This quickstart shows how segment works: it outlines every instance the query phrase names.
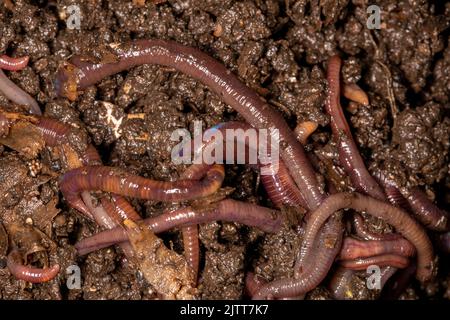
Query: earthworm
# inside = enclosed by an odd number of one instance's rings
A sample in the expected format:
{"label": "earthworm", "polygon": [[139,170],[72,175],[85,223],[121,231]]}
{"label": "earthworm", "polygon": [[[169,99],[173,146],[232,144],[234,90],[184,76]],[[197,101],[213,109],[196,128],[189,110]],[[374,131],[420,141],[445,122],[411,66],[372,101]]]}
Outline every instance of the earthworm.
{"label": "earthworm", "polygon": [[449,230],[449,224],[448,218],[449,214],[443,210],[434,205],[432,201],[428,199],[427,195],[417,187],[409,189],[405,188],[401,188],[400,190],[405,198],[406,198],[411,208],[414,215],[423,225],[429,229],[436,231],[444,231]]}
{"label": "earthworm", "polygon": [[[200,261],[200,245],[198,235],[199,230],[197,225],[193,225],[189,226],[184,226],[181,231],[182,231],[183,242],[184,250],[184,254],[188,264],[192,268],[194,275],[194,283],[197,283],[199,271]],[[198,180],[204,177],[212,165],[207,165],[203,164],[195,165],[195,164],[188,167],[183,173],[180,178],[190,180]]]}
{"label": "earthworm", "polygon": [[400,255],[394,254],[384,254],[380,255],[371,257],[355,259],[351,260],[344,260],[340,261],[341,266],[347,269],[356,270],[366,270],[369,266],[374,265],[380,267],[391,266],[397,268],[402,269],[406,268],[409,264],[408,258]]}
{"label": "earthworm", "polygon": [[[262,151],[260,141],[259,132],[255,134],[255,140],[250,146],[250,137],[250,133],[255,129],[245,122],[229,121],[217,125],[209,129],[210,132],[219,132],[223,138],[222,142],[215,139],[211,139],[195,147],[191,141],[189,145],[193,150],[195,158],[202,154],[205,149],[214,150],[217,145],[223,142],[223,157],[228,162],[238,163],[243,162],[257,168],[261,173],[260,178],[270,200],[279,208],[283,205],[307,207],[307,204],[300,191],[291,177],[283,161],[275,161],[275,163],[261,163],[260,155]],[[267,140],[266,153],[270,154],[270,142]],[[250,159],[250,153],[257,155],[256,159]],[[231,138],[228,133],[232,132]],[[243,134],[237,134],[238,131]],[[184,145],[183,151],[186,149]],[[249,163],[252,161],[256,163]]]}
{"label": "earthworm", "polygon": [[302,270],[295,270],[296,274],[294,279],[286,278],[273,281],[262,286],[258,292],[251,298],[257,300],[264,299],[269,297],[274,298],[296,297],[306,293],[317,287],[327,275],[340,249],[342,240],[343,232],[342,219],[341,215],[332,216],[330,220],[334,220],[336,222],[329,222],[325,224],[319,237],[314,241],[312,253],[302,266]]}
{"label": "earthworm", "polygon": [[51,280],[56,277],[60,269],[60,265],[56,264],[49,268],[42,269],[23,265],[23,260],[21,255],[17,249],[13,249],[8,255],[7,260],[7,266],[12,275],[16,278],[22,280],[33,283],[40,283],[47,282]]}
{"label": "earthworm", "polygon": [[406,257],[410,257],[415,254],[415,250],[411,243],[405,239],[401,238],[397,240],[370,241],[363,241],[350,237],[346,237],[343,242],[342,248],[338,257],[339,260],[350,260],[369,257],[384,254],[394,254]]}
{"label": "earthworm", "polygon": [[42,134],[45,141],[46,145],[53,147],[57,146],[57,145],[67,141],[67,136],[68,132],[72,129],[70,126],[59,121],[51,118],[40,117],[37,126],[40,130]]}
{"label": "earthworm", "polygon": [[297,140],[303,145],[305,145],[309,136],[317,129],[318,125],[316,122],[310,121],[305,121],[300,123],[299,123],[294,130]]}
{"label": "earthworm", "polygon": [[[409,265],[405,268],[400,270],[390,279],[385,283],[385,287],[382,293],[381,299],[386,300],[398,300],[399,296],[404,292],[408,285],[410,285],[413,277],[416,272],[416,263],[412,260]],[[383,282],[383,276],[382,279]]]}
{"label": "earthworm", "polygon": [[194,283],[197,283],[198,274],[199,270],[200,256],[199,240],[198,233],[198,225],[192,225],[190,226],[186,226],[182,228],[183,243],[184,249],[184,254],[189,266],[191,267],[193,271],[195,276]]}
{"label": "earthworm", "polygon": [[[54,147],[64,142],[68,142],[68,133],[72,130],[76,130],[76,129],[55,119],[43,117],[39,117],[36,126],[40,129],[44,139],[45,143],[49,146]],[[92,144],[89,144],[85,151],[79,155],[82,162],[84,166],[93,165],[100,165],[102,161],[99,154],[96,149]]]}
{"label": "earthworm", "polygon": [[431,243],[426,233],[418,223],[405,212],[401,209],[390,205],[384,202],[356,193],[338,193],[328,197],[317,210],[311,214],[311,218],[307,222],[305,234],[302,245],[301,256],[304,256],[310,253],[318,232],[324,223],[335,211],[346,208],[350,208],[357,211],[361,211],[384,220],[393,226],[398,232],[415,246],[417,253],[417,279],[423,282],[430,280],[434,271],[433,250]]}
{"label": "earthworm", "polygon": [[379,200],[386,201],[386,196],[381,188],[368,171],[354,141],[348,124],[345,118],[340,102],[340,75],[341,59],[337,56],[333,56],[328,60],[327,77],[329,87],[328,92],[328,97],[326,101],[326,110],[331,118],[331,125],[334,137],[338,145],[339,158],[341,164],[349,175],[354,186],[359,192],[369,195]]}
{"label": "earthworm", "polygon": [[[330,282],[328,287],[334,299],[341,300],[345,300],[354,298],[352,289],[355,289],[352,283],[357,276],[357,271],[349,269],[344,268],[343,266],[339,266],[336,271],[331,278]],[[397,268],[388,266],[381,268],[380,290],[383,289],[387,281],[397,270]]]}
{"label": "earthworm", "polygon": [[[282,214],[278,211],[248,203],[227,199],[201,209],[195,209],[188,207],[170,212],[166,212],[156,217],[144,219],[144,223],[155,233],[161,233],[176,227],[194,225],[214,221],[225,221],[236,222],[259,228],[265,232],[273,233],[278,231],[281,227],[283,220]],[[75,246],[79,251],[80,254],[91,252],[90,248],[98,248],[108,246],[115,243],[120,243],[128,240],[125,230],[117,227],[113,229],[104,231],[78,242]]]}
{"label": "earthworm", "polygon": [[33,98],[27,93],[19,87],[7,77],[0,68],[0,92],[7,98],[16,104],[20,105],[24,105],[29,107],[29,113],[37,115],[41,115],[42,113],[38,104],[34,98]]}
{"label": "earthworm", "polygon": [[319,185],[314,171],[302,147],[280,113],[271,108],[259,95],[244,84],[218,61],[197,49],[181,45],[175,42],[162,40],[138,40],[126,45],[110,45],[111,49],[118,56],[118,63],[93,63],[79,56],[72,57],[69,62],[62,66],[58,71],[55,83],[56,94],[75,100],[77,96],[77,90],[85,88],[108,76],[141,64],[156,64],[170,67],[193,77],[207,86],[244,117],[247,122],[258,129],[268,129],[272,136],[277,128],[279,135],[280,153],[294,180],[303,194],[309,208],[314,209],[320,204],[324,197]]}
{"label": "earthworm", "polygon": [[440,235],[439,236],[439,244],[441,248],[445,253],[449,254],[450,252],[450,232],[447,232]]}
{"label": "earthworm", "polygon": [[365,106],[369,105],[369,99],[367,95],[357,84],[353,83],[351,84],[344,84],[342,87],[342,92],[343,96],[350,100],[361,104]]}
{"label": "earthworm", "polygon": [[[123,197],[115,194],[110,194],[109,197],[101,199],[102,204],[108,212],[111,217],[116,223],[118,225],[122,224],[124,220],[129,219],[134,221],[138,221],[142,219],[140,215],[136,211],[132,205]],[[105,207],[108,206],[108,209]]]}
{"label": "earthworm", "polygon": [[[114,215],[116,212],[115,208],[111,208],[112,205],[110,201],[102,199],[102,204],[98,206],[94,206],[92,196],[87,192],[85,191],[81,193],[81,197],[86,210],[84,214],[89,218],[96,221],[101,226],[109,229],[121,224],[121,221]],[[47,146],[54,147],[68,141],[68,133],[74,128],[57,120],[40,116],[36,125],[41,131],[42,135]],[[84,165],[91,165],[102,164],[101,159],[95,147],[89,144],[87,148],[83,153],[79,155],[80,159]],[[128,211],[121,215],[121,219],[128,219],[137,220],[141,217],[134,211]],[[121,247],[129,258],[134,254],[130,244],[121,244]],[[115,203],[120,203],[121,207],[119,208],[124,208],[127,204],[126,200],[119,196],[113,195],[112,197]],[[105,207],[109,208],[108,212]],[[128,207],[132,207],[128,203]]]}
{"label": "earthworm", "polygon": [[245,293],[250,297],[254,296],[266,282],[266,281],[257,275],[252,272],[248,272],[245,277]]}
{"label": "earthworm", "polygon": [[17,58],[13,58],[6,55],[2,55],[1,57],[0,55],[0,69],[2,69],[12,71],[17,71],[22,69],[26,67],[30,58],[27,56]]}
{"label": "earthworm", "polygon": [[380,170],[373,173],[373,176],[378,183],[382,186],[388,199],[390,203],[401,208],[405,210],[410,211],[411,209],[407,201],[400,191],[400,188],[393,178],[391,178]]}
{"label": "earthworm", "polygon": [[361,215],[357,214],[354,214],[352,218],[353,218],[353,224],[356,234],[357,235],[362,238],[366,240],[384,241],[395,240],[402,238],[399,234],[393,233],[376,233],[368,230],[364,223],[364,220]]}
{"label": "earthworm", "polygon": [[81,199],[79,194],[83,191],[90,191],[99,190],[125,196],[163,201],[178,201],[189,200],[203,197],[211,194],[217,191],[220,187],[224,178],[224,168],[220,165],[214,165],[207,173],[204,179],[199,181],[182,180],[173,182],[157,181],[130,174],[121,169],[104,166],[90,166],[74,169],[66,173],[62,178],[60,182],[60,188],[65,198],[71,206],[80,211],[87,214],[88,210]]}
{"label": "earthworm", "polygon": [[352,292],[353,287],[352,283],[357,276],[354,270],[347,269],[341,266],[334,272],[331,278],[330,282],[328,285],[329,290],[334,299],[339,300],[345,300],[353,298],[353,290]]}

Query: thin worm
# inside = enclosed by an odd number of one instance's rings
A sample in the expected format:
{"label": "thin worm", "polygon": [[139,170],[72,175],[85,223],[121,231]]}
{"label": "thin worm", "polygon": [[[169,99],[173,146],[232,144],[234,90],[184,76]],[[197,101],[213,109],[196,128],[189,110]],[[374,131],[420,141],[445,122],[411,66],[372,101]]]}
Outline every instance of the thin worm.
{"label": "thin worm", "polygon": [[381,201],[356,193],[340,193],[329,196],[316,211],[312,213],[310,219],[307,223],[304,239],[302,245],[301,255],[306,256],[311,253],[314,242],[321,227],[326,221],[335,211],[346,208],[350,208],[357,211],[363,211],[371,215],[384,220],[395,228],[398,232],[415,246],[417,253],[417,279],[423,282],[430,280],[433,274],[434,262],[433,248],[427,234],[419,224],[405,212],[401,209],[390,205]]}
{"label": "thin worm", "polygon": [[347,269],[359,271],[362,270],[366,270],[370,266],[375,265],[381,268],[382,267],[390,266],[395,268],[402,269],[406,268],[409,264],[409,259],[403,256],[394,254],[383,254],[385,255],[380,255],[372,257],[356,259],[352,260],[344,260],[339,262],[341,266]]}
{"label": "thin worm", "polygon": [[198,233],[198,225],[192,225],[190,226],[186,226],[182,228],[183,244],[185,257],[189,265],[192,269],[194,273],[194,283],[197,283],[198,274],[199,270],[200,256],[199,240]]}
{"label": "thin worm", "polygon": [[351,300],[353,297],[353,292],[354,286],[352,283],[357,276],[354,270],[347,269],[341,266],[335,271],[335,272],[332,276],[329,284],[328,285],[329,290],[333,298],[337,300]]}
{"label": "thin worm", "polygon": [[[107,200],[102,199],[102,205],[98,206],[94,206],[92,196],[87,192],[82,192],[81,197],[86,210],[85,215],[95,221],[101,226],[107,228],[111,228],[120,225],[121,221],[114,215],[116,209],[109,206],[113,205]],[[40,129],[46,145],[51,147],[55,147],[68,140],[67,134],[74,129],[70,126],[54,119],[39,117],[38,123],[35,125]],[[84,165],[92,165],[101,164],[101,159],[96,149],[91,145],[89,145],[83,154],[79,155],[80,159]],[[134,211],[121,215],[121,218],[126,219],[137,220],[141,217]],[[130,244],[121,244],[121,247],[129,258],[134,254]],[[119,196],[113,196],[114,201],[124,207],[127,205],[132,208],[126,201],[125,199]],[[104,206],[108,206],[110,211],[106,210]]]}
{"label": "thin worm", "polygon": [[20,105],[24,105],[29,107],[29,113],[37,115],[41,115],[42,113],[38,104],[34,98],[33,98],[27,93],[19,87],[7,77],[0,68],[0,92],[7,98],[16,104]]}
{"label": "thin worm", "polygon": [[357,84],[353,83],[351,84],[344,84],[342,87],[342,92],[343,96],[350,100],[361,104],[365,106],[369,105],[369,99],[367,95]]}
{"label": "thin worm", "polygon": [[388,199],[390,203],[405,210],[410,211],[410,207],[407,201],[400,192],[400,188],[393,178],[391,178],[380,170],[378,170],[372,175],[375,179],[383,188]]}
{"label": "thin worm", "polygon": [[[214,221],[223,221],[236,222],[259,228],[263,231],[271,233],[277,232],[281,228],[283,217],[281,213],[276,210],[274,210],[248,203],[228,199],[221,201],[203,209],[195,209],[188,207],[171,212],[166,212],[159,216],[151,218],[144,219],[144,223],[155,233],[161,233],[176,227],[194,225]],[[129,240],[124,229],[116,228],[104,231],[78,242],[75,246],[79,251],[80,255],[91,251],[91,248],[105,247],[116,243],[120,243]]]}
{"label": "thin worm", "polygon": [[60,270],[60,267],[57,263],[50,268],[41,269],[23,265],[23,260],[21,254],[14,248],[9,254],[7,258],[7,265],[8,269],[15,278],[29,282],[34,283],[42,283],[50,281],[56,277]]}
{"label": "thin worm", "polygon": [[265,280],[252,272],[248,272],[245,277],[245,284],[244,286],[245,290],[245,294],[250,297],[254,296],[266,282]]}
{"label": "thin worm", "polygon": [[29,61],[29,57],[27,56],[17,58],[13,58],[6,55],[2,55],[1,57],[0,55],[0,69],[2,69],[12,71],[17,71],[21,70],[26,67]]}
{"label": "thin worm", "polygon": [[138,221],[142,219],[140,215],[136,211],[132,205],[124,198],[118,195],[114,194],[110,194],[108,199],[102,198],[101,200],[102,204],[104,204],[109,207],[107,210],[111,217],[116,223],[117,225],[121,225],[125,219],[129,219],[133,221]]}
{"label": "thin worm", "polygon": [[337,56],[333,56],[328,60],[327,77],[329,86],[328,95],[326,102],[326,110],[331,118],[331,125],[334,137],[337,140],[340,163],[349,175],[354,186],[360,192],[371,196],[382,201],[386,200],[386,196],[381,188],[368,171],[354,141],[348,124],[345,118],[340,102],[340,76],[341,59]]}
{"label": "thin worm", "polygon": [[339,215],[330,218],[336,222],[329,222],[325,224],[319,236],[313,244],[313,253],[305,260],[301,270],[295,270],[296,274],[294,279],[287,278],[276,280],[262,286],[258,292],[251,299],[258,300],[269,298],[275,298],[298,297],[310,291],[319,285],[327,275],[340,249],[343,235],[342,217]]}
{"label": "thin worm", "polygon": [[395,240],[402,238],[399,234],[393,233],[376,233],[369,230],[367,228],[364,223],[364,220],[361,215],[357,214],[353,214],[353,224],[356,234],[357,235],[362,238],[366,240],[384,241]]}
{"label": "thin worm", "polygon": [[243,116],[254,127],[260,129],[268,129],[271,136],[278,129],[281,155],[291,174],[307,202],[308,208],[313,209],[317,207],[325,197],[320,188],[315,173],[302,147],[280,113],[274,110],[253,91],[215,59],[196,49],[181,45],[175,42],[162,40],[138,40],[125,45],[111,45],[111,49],[117,56],[119,61],[115,63],[93,63],[79,56],[75,56],[58,70],[55,85],[57,94],[75,100],[77,96],[77,90],[85,88],[98,82],[105,77],[141,64],[157,64],[170,67],[191,76],[209,87],[227,103]]}
{"label": "thin worm", "polygon": [[[221,123],[207,130],[205,134],[209,132],[216,135],[220,133],[223,140],[215,139],[211,139],[196,146],[191,142],[184,146],[182,150],[184,151],[186,147],[190,147],[193,151],[195,157],[203,156],[204,150],[220,150],[219,146],[222,148],[223,156],[227,163],[231,162],[234,163],[248,164],[256,167],[260,172],[261,181],[271,201],[279,208],[284,205],[306,207],[307,205],[300,191],[291,177],[283,161],[271,161],[266,164],[267,160],[260,162],[264,151],[267,155],[271,155],[271,149],[270,142],[266,141],[267,145],[263,151],[263,147],[264,140],[260,136],[260,132],[255,132],[255,129],[245,122],[229,121],[230,122]],[[239,132],[243,134],[236,134]]]}
{"label": "thin worm", "polygon": [[[413,277],[416,272],[416,264],[412,261],[405,269],[399,270],[395,276],[391,279],[385,283],[384,289],[382,293],[381,299],[386,300],[398,300],[399,297],[411,283]],[[383,276],[382,279],[383,281]]]}
{"label": "thin worm", "polygon": [[[43,117],[39,117],[36,125],[40,130],[43,136],[45,143],[49,146],[54,147],[68,141],[68,133],[72,130],[76,130],[76,129],[55,119]],[[87,148],[83,153],[79,155],[82,162],[84,166],[93,165],[100,165],[102,161],[99,154],[96,149],[93,145],[89,144]]]}
{"label": "thin worm", "polygon": [[83,203],[80,197],[81,191],[90,191],[99,190],[125,196],[163,201],[178,201],[189,200],[204,197],[217,191],[220,187],[224,178],[224,168],[220,165],[214,165],[207,173],[204,179],[197,181],[183,180],[171,182],[157,181],[130,174],[121,169],[117,168],[102,166],[91,166],[74,169],[66,173],[62,178],[60,182],[60,188],[65,198],[70,205],[81,212],[85,213],[89,211]]}
{"label": "thin worm", "polygon": [[318,125],[316,122],[310,121],[305,121],[300,123],[299,123],[294,130],[297,140],[303,145],[305,145],[309,136],[317,129]]}
{"label": "thin worm", "polygon": [[386,254],[393,254],[405,257],[412,257],[415,253],[415,249],[410,242],[405,239],[401,238],[396,240],[370,241],[363,241],[355,239],[350,237],[346,237],[343,242],[342,248],[338,257],[339,260],[350,260],[362,258],[366,258],[379,255]]}
{"label": "thin worm", "polygon": [[442,250],[447,254],[450,254],[450,232],[446,232],[446,233],[439,235],[438,242],[441,249]]}
{"label": "thin worm", "polygon": [[[354,299],[353,290],[360,290],[353,283],[354,279],[357,280],[357,271],[349,269],[344,268],[343,266],[339,266],[335,273],[333,275],[331,279],[328,287],[334,299],[341,300],[349,300]],[[397,270],[397,268],[389,266],[381,267],[380,282],[380,289],[382,290],[389,279]]]}
{"label": "thin worm", "polygon": [[415,217],[427,228],[436,231],[448,231],[450,226],[449,219],[448,220],[449,215],[446,211],[442,210],[435,205],[431,200],[429,200],[426,194],[418,188],[415,187],[410,189],[402,188],[400,190],[405,198],[406,198],[413,212]]}

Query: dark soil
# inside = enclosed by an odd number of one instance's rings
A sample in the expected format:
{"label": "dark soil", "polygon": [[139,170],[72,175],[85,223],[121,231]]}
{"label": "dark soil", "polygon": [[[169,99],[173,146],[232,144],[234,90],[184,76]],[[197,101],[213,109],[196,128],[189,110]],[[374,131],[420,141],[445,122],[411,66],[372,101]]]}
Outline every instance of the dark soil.
{"label": "dark soil", "polygon": [[[370,107],[344,102],[355,138],[368,167],[381,169],[394,176],[402,186],[420,186],[436,199],[441,208],[448,208],[450,203],[449,147],[450,143],[449,99],[450,95],[450,4],[444,5],[437,1],[374,1],[382,10],[381,30],[369,30],[366,26],[366,1],[356,0],[265,0],[169,0],[156,5],[150,0],[142,8],[128,0],[95,1],[83,0],[13,0],[0,3],[0,53],[15,56],[30,55],[30,65],[20,72],[4,72],[18,85],[38,100],[46,115],[80,128],[83,133],[75,143],[92,142],[100,151],[104,164],[120,167],[145,177],[163,180],[176,180],[184,168],[170,162],[171,149],[177,142],[170,142],[170,135],[177,128],[192,128],[193,120],[201,120],[205,129],[221,122],[241,118],[206,87],[186,75],[159,66],[145,65],[115,75],[84,91],[76,102],[56,98],[53,87],[54,75],[59,64],[74,54],[94,54],[106,44],[144,38],[171,39],[203,50],[223,63],[283,114],[293,129],[298,121],[312,120],[320,124],[305,149],[336,159],[335,147],[330,142],[329,119],[323,109],[326,94],[325,63],[329,56],[340,53],[344,61],[343,82],[358,83],[370,97]],[[125,258],[118,246],[104,249],[79,258],[73,246],[77,240],[98,232],[99,228],[69,208],[59,192],[55,175],[62,167],[51,153],[44,149],[36,159],[28,159],[0,145],[0,220],[6,230],[0,226],[0,299],[153,299],[158,294]],[[218,222],[200,226],[202,256],[199,290],[202,299],[243,299],[244,273],[252,271],[269,280],[292,275],[295,256],[301,242],[300,230],[287,227],[276,235],[265,235],[258,230],[235,224]],[[8,245],[5,234],[13,224],[29,227],[40,236],[26,243],[46,248],[33,254],[36,265],[47,259],[60,264],[63,271],[70,265],[80,265],[82,277],[81,290],[67,290],[65,271],[50,283],[33,285],[16,280],[6,268],[5,257]],[[271,206],[254,170],[240,166],[227,166],[225,185],[236,188],[232,198]],[[450,299],[450,271],[448,257],[438,251],[441,260],[437,281],[424,288],[413,280],[401,299]],[[132,204],[144,216],[158,215],[172,204],[132,200]],[[67,7],[76,3],[82,10],[81,30],[66,28]],[[168,246],[182,254],[182,240],[178,229],[162,236]],[[330,298],[325,285],[307,295],[312,299]],[[11,111],[19,110],[0,94],[0,104]],[[363,288],[354,298],[372,298],[377,297]],[[373,230],[387,228],[379,221],[373,220]],[[119,125],[114,121],[121,118],[123,122]]]}

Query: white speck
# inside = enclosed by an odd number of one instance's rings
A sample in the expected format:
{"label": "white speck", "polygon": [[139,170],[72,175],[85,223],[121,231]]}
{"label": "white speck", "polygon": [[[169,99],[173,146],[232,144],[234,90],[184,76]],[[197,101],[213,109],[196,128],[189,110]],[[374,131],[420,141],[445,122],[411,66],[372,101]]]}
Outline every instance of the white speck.
{"label": "white speck", "polygon": [[118,119],[113,116],[113,112],[115,107],[112,103],[106,102],[101,102],[102,104],[106,109],[106,115],[105,117],[108,124],[114,126],[112,129],[115,137],[117,139],[121,137],[122,131],[120,127],[121,127],[124,116]]}

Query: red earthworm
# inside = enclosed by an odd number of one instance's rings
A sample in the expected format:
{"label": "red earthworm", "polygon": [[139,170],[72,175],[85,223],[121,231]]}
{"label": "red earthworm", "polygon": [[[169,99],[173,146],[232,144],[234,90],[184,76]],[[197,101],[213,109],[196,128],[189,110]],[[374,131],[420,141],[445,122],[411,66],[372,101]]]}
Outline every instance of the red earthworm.
{"label": "red earthworm", "polygon": [[432,201],[428,199],[427,195],[418,188],[416,187],[410,189],[402,188],[400,190],[405,198],[406,198],[411,208],[414,215],[423,225],[429,229],[436,231],[445,231],[449,230],[450,224],[448,219],[449,215],[446,211],[442,210],[435,205]]}
{"label": "red earthworm", "polygon": [[60,182],[60,188],[65,198],[71,206],[83,213],[87,213],[88,211],[80,197],[81,191],[89,191],[100,190],[126,196],[163,201],[178,201],[189,200],[203,197],[214,193],[222,184],[224,177],[224,168],[220,165],[214,165],[207,173],[204,179],[199,181],[182,180],[171,182],[157,181],[130,174],[121,169],[117,168],[102,166],[91,166],[74,169],[66,173],[62,178]]}
{"label": "red earthworm", "polygon": [[303,145],[305,145],[309,136],[317,129],[318,125],[316,122],[310,121],[305,121],[300,123],[299,123],[294,130],[297,140]]}
{"label": "red earthworm", "polygon": [[307,223],[304,239],[302,245],[301,256],[306,256],[311,253],[314,242],[321,227],[324,223],[335,211],[346,208],[350,208],[357,211],[363,211],[371,215],[384,220],[395,228],[398,232],[415,246],[417,253],[417,279],[423,282],[431,279],[434,270],[434,258],[432,245],[426,233],[418,223],[405,212],[401,209],[390,205],[384,202],[356,193],[341,193],[330,195],[315,212],[312,213],[310,219]]}
{"label": "red earthworm", "polygon": [[[203,209],[195,209],[188,207],[170,212],[166,212],[159,216],[150,218],[144,219],[144,223],[155,233],[161,233],[176,227],[193,225],[213,221],[225,221],[236,222],[259,228],[263,231],[271,233],[276,232],[280,229],[283,221],[282,214],[278,211],[248,203],[228,199],[220,201]],[[128,240],[125,230],[117,227],[113,229],[104,231],[78,242],[75,246],[81,253],[91,252],[90,248],[94,248],[104,247],[116,243],[120,243]]]}
{"label": "red earthworm", "polygon": [[[330,282],[328,287],[334,299],[341,300],[350,300],[354,298],[352,289],[356,289],[352,283],[357,276],[357,271],[349,269],[344,268],[343,266],[339,266],[338,268],[331,278]],[[381,268],[380,290],[382,290],[388,280],[397,270],[397,268],[389,266]]]}
{"label": "red earthworm", "polygon": [[369,105],[369,99],[367,95],[357,84],[353,83],[351,84],[344,84],[342,87],[342,92],[343,96],[350,100],[361,104],[365,106]]}
{"label": "red earthworm", "polygon": [[[296,274],[294,279],[286,278],[273,281],[262,286],[258,292],[251,298],[257,300],[264,299],[269,297],[276,298],[297,297],[310,291],[319,285],[327,275],[340,249],[343,234],[342,217],[339,215],[330,219],[336,222],[329,222],[325,224],[319,237],[314,241],[313,252],[307,259],[302,266],[302,270],[295,270]],[[310,263],[312,261],[315,263]]]}
{"label": "red earthworm", "polygon": [[386,196],[381,188],[369,173],[354,141],[348,124],[345,118],[340,102],[340,75],[341,59],[337,56],[333,56],[328,60],[327,77],[329,88],[328,93],[328,97],[326,101],[326,110],[331,118],[331,125],[334,137],[338,145],[339,158],[341,164],[349,175],[353,184],[358,191],[362,193],[367,194],[379,200],[386,200]]}
{"label": "red earthworm", "polygon": [[[93,205],[92,196],[87,192],[82,192],[81,196],[86,209],[85,215],[95,221],[101,226],[109,229],[121,224],[121,221],[112,213],[116,212],[115,208],[111,208],[112,204],[107,200],[102,199],[102,204],[98,206]],[[38,123],[36,125],[41,131],[46,145],[54,147],[68,140],[68,133],[75,129],[70,126],[54,119],[49,118],[39,117]],[[85,152],[79,155],[81,160],[84,165],[90,165],[101,164],[101,159],[96,149],[90,143],[85,151]],[[126,214],[121,215],[122,219],[140,220],[140,216],[134,211],[127,211]],[[113,195],[112,197],[115,203],[120,203],[122,209],[127,205],[132,208],[123,197]],[[133,252],[130,244],[121,244],[121,248],[124,250],[125,254],[129,257],[133,256]],[[109,211],[105,209],[106,205],[109,209]]]}
{"label": "red earthworm", "polygon": [[7,98],[16,104],[20,105],[24,105],[29,107],[29,113],[37,115],[41,115],[42,113],[38,104],[34,98],[33,98],[27,93],[19,87],[7,77],[0,68],[0,92]]}
{"label": "red earthworm", "polygon": [[21,70],[27,66],[30,57],[26,56],[17,58],[13,58],[6,55],[2,55],[1,57],[0,55],[0,69],[2,69],[12,71],[17,71]]}
{"label": "red earthworm", "polygon": [[334,273],[331,278],[330,282],[328,285],[329,290],[334,299],[339,300],[348,300],[353,298],[353,290],[352,292],[353,287],[352,283],[357,276],[354,270],[347,269],[340,266]]}
{"label": "red earthworm", "polygon": [[[198,235],[198,225],[193,225],[189,226],[184,226],[182,229],[183,242],[184,250],[184,254],[188,264],[192,268],[194,275],[194,283],[197,283],[199,271],[200,259],[200,245]],[[198,164],[200,165],[195,164],[188,167],[183,173],[180,178],[190,180],[198,180],[204,177],[204,176],[213,165]]]}
{"label": "red earthworm", "polygon": [[399,270],[393,277],[386,282],[385,287],[382,293],[381,299],[386,300],[398,300],[399,297],[411,283],[411,279],[412,280],[416,271],[416,265],[414,261],[411,261],[409,265],[404,269]]}
{"label": "red earthworm", "polygon": [[[123,197],[113,194],[111,194],[109,199],[102,198],[102,204],[109,216],[114,220],[116,225],[120,225],[125,219],[130,219],[134,221],[138,221],[142,219],[132,206]],[[190,226],[182,227],[182,233],[186,260],[193,270],[196,278],[197,278],[199,267],[200,254],[199,250],[198,230],[197,226],[194,225]],[[210,166],[200,166],[192,165],[183,173],[182,178],[185,179],[193,178],[191,180],[202,178]]]}
{"label": "red earthworm", "polygon": [[[36,126],[40,129],[47,147],[48,146],[54,147],[63,143],[68,143],[68,134],[73,130],[79,130],[74,128],[67,124],[61,122],[55,119],[43,117],[39,117]],[[89,144],[85,151],[79,155],[83,165],[97,165],[101,164],[101,159],[99,154],[96,149],[93,145]]]}
{"label": "red earthworm", "polygon": [[17,249],[13,249],[9,254],[7,258],[7,266],[12,275],[18,279],[33,283],[40,283],[47,282],[51,280],[56,277],[60,270],[60,267],[57,263],[50,268],[41,269],[23,265],[23,260],[21,255]]}
{"label": "red earthworm", "polygon": [[[212,132],[219,132],[223,138],[223,142],[216,139],[211,139],[195,147],[193,142],[188,143],[192,149],[195,156],[201,155],[205,149],[214,150],[217,145],[224,142],[223,148],[223,158],[227,163],[231,161],[235,163],[241,160],[249,165],[251,151],[258,156],[255,160],[256,163],[250,164],[258,168],[261,172],[260,179],[271,201],[279,208],[283,205],[307,207],[307,204],[300,191],[291,177],[287,168],[282,160],[275,162],[276,167],[271,163],[261,163],[259,156],[261,152],[259,132],[255,134],[255,146],[251,145],[248,136],[255,129],[245,122],[229,121],[217,125],[209,129]],[[268,154],[270,154],[270,143],[268,140],[266,148]],[[228,132],[234,132],[230,138]],[[239,159],[239,157],[243,158],[242,153],[245,155],[245,159]],[[228,158],[233,156],[233,160]],[[186,146],[183,146],[183,152]],[[240,132],[244,134],[236,134]]]}
{"label": "red earthworm", "polygon": [[439,236],[439,240],[438,242],[440,247],[445,253],[450,254],[450,232],[447,232],[440,235]]}
{"label": "red earthworm", "polygon": [[397,268],[402,269],[406,268],[409,264],[408,258],[400,255],[394,254],[384,254],[380,255],[366,258],[362,258],[351,260],[344,260],[340,261],[341,266],[348,269],[355,270],[366,270],[369,266],[374,265],[380,267],[391,266]]}
{"label": "red earthworm", "polygon": [[405,239],[401,238],[396,240],[370,241],[366,241],[358,240],[354,238],[350,237],[346,237],[343,242],[342,248],[338,257],[339,260],[351,260],[355,259],[364,258],[385,254],[395,254],[400,256],[409,257],[413,256],[415,253],[415,249],[410,242]]}
{"label": "red earthworm", "polygon": [[254,296],[266,282],[266,281],[257,275],[252,272],[248,272],[245,277],[245,287],[244,285],[245,290],[245,294],[250,297]]}
{"label": "red earthworm", "polygon": [[141,64],[157,64],[174,68],[198,80],[208,86],[228,104],[243,116],[254,127],[260,129],[268,129],[271,135],[275,129],[279,129],[280,153],[292,176],[305,198],[309,208],[315,208],[320,204],[324,197],[319,185],[314,171],[302,147],[280,113],[274,110],[253,91],[215,59],[196,49],[181,45],[171,41],[159,40],[138,40],[126,45],[111,45],[111,49],[118,56],[118,63],[92,63],[81,57],[76,56],[58,70],[55,86],[58,95],[67,97],[73,100],[77,98],[77,89],[82,89],[96,83],[105,77]]}
{"label": "red earthworm", "polygon": [[356,235],[366,240],[385,241],[393,240],[397,240],[402,238],[399,234],[393,233],[376,233],[368,230],[364,223],[364,220],[361,215],[357,214],[353,214],[353,225],[355,229]]}
{"label": "red earthworm", "polygon": [[196,284],[198,276],[200,259],[200,252],[198,232],[198,225],[192,225],[190,226],[186,226],[182,228],[183,243],[184,249],[184,254],[189,266],[191,267],[195,275],[194,280]]}
{"label": "red earthworm", "polygon": [[382,291],[384,287],[387,282],[398,270],[398,269],[392,266],[387,266],[382,268],[381,269],[381,276],[380,283],[381,289]]}
{"label": "red earthworm", "polygon": [[398,207],[402,208],[405,210],[410,211],[410,207],[407,201],[403,196],[400,191],[398,184],[391,178],[380,170],[378,170],[372,175],[375,179],[383,188],[387,197],[391,204]]}
{"label": "red earthworm", "polygon": [[[111,215],[112,217],[118,225],[122,224],[124,220],[129,219],[134,221],[138,221],[142,219],[140,215],[136,211],[132,205],[124,198],[118,195],[114,194],[110,194],[108,201],[103,201],[107,199],[102,198],[102,204],[108,202],[115,212]],[[106,210],[109,211],[111,210]]]}

